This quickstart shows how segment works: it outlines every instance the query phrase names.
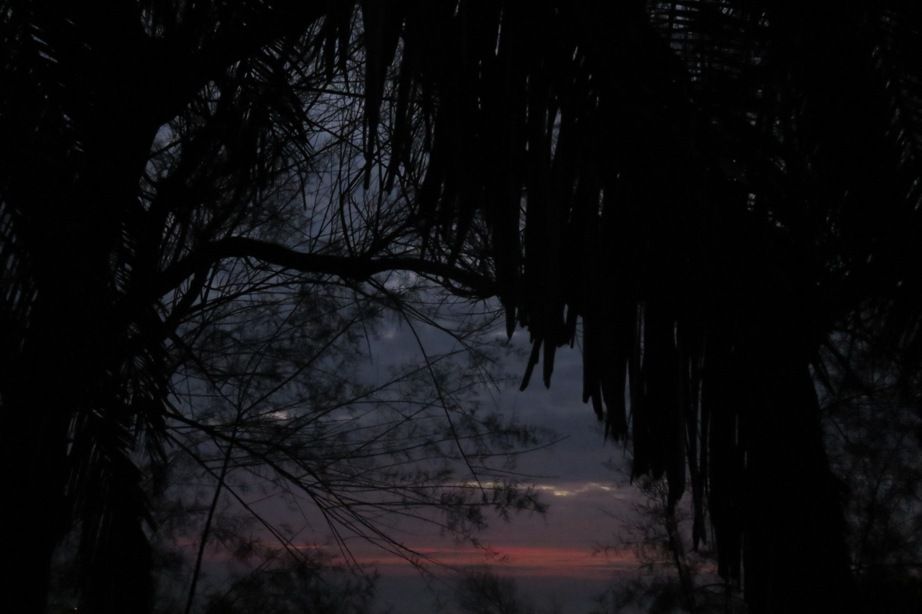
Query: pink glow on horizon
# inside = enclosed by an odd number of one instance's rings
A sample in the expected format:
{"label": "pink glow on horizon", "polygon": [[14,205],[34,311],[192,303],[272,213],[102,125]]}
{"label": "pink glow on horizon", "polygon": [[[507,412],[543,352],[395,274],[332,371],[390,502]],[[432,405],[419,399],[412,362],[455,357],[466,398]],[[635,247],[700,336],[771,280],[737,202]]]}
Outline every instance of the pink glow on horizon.
{"label": "pink glow on horizon", "polygon": [[[419,567],[435,572],[445,568],[454,569],[469,567],[489,566],[498,573],[509,576],[548,577],[564,577],[590,579],[608,579],[613,573],[636,569],[639,564],[633,549],[608,550],[603,554],[596,554],[585,548],[550,546],[495,545],[488,549],[466,545],[438,547],[407,544],[409,548],[418,555],[415,560]],[[370,549],[366,547],[351,552],[353,562],[363,567],[374,568],[382,575],[393,576],[416,575],[420,571],[412,560],[412,555],[405,558],[393,553]],[[328,546],[305,543],[291,546],[298,550],[332,553]],[[233,556],[229,552],[212,550],[206,554],[206,559],[213,562],[231,560]],[[197,543],[193,540],[182,540],[175,544],[191,552]],[[273,542],[267,542],[261,545],[272,548]]]}
{"label": "pink glow on horizon", "polygon": [[[564,547],[496,546],[490,551],[468,546],[453,548],[416,547],[415,551],[425,558],[448,567],[464,567],[489,565],[502,575],[538,577],[544,576],[589,578],[594,577],[602,579],[610,577],[612,573],[637,568],[637,561],[634,552],[628,549],[594,555],[585,549]],[[359,564],[374,567],[383,575],[401,575],[418,573],[414,566],[404,559],[394,554],[373,552],[363,553],[355,552],[355,558]]]}

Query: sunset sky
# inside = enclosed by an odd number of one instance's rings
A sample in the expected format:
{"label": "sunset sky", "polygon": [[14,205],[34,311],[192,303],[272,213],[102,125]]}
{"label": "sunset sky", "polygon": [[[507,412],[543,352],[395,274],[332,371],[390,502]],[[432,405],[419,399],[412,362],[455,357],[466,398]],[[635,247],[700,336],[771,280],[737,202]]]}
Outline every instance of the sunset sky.
{"label": "sunset sky", "polygon": [[[525,366],[524,352],[511,352],[499,366],[513,376],[506,389],[480,394],[484,411],[492,409],[525,424],[555,432],[559,442],[518,457],[515,470],[528,477],[548,507],[547,514],[523,513],[506,520],[490,517],[488,529],[476,534],[482,548],[441,533],[437,527],[405,521],[389,529],[390,536],[427,559],[424,573],[402,558],[355,538],[347,542],[354,560],[380,574],[376,601],[381,605],[392,604],[396,613],[419,614],[434,612],[438,598],[448,602],[460,569],[487,566],[497,574],[514,578],[521,592],[538,604],[558,603],[562,612],[586,614],[596,596],[617,580],[632,575],[639,567],[629,540],[631,527],[638,521],[632,506],[640,499],[637,490],[629,484],[625,454],[622,445],[604,440],[601,427],[590,406],[580,402],[582,374],[579,349],[560,349],[550,390],[536,376],[524,392],[517,385]],[[266,496],[255,506],[267,519],[294,527],[294,546],[307,549],[322,548],[335,555],[338,550],[326,524],[308,500],[298,515],[286,510],[278,499]],[[372,352],[364,371],[420,361],[418,345],[406,326],[386,325],[369,346]],[[443,334],[421,328],[417,330],[428,352],[446,351],[453,344]],[[223,565],[228,564],[227,555],[215,550],[210,559],[211,579],[220,585]],[[517,331],[510,344],[521,351],[528,347],[527,332]],[[496,330],[491,335],[504,341],[506,333]]]}
{"label": "sunset sky", "polygon": [[[581,363],[578,349],[562,348],[558,355],[551,387],[547,390],[537,376],[522,393],[513,385],[489,401],[507,415],[515,415],[521,422],[553,430],[564,439],[554,446],[520,457],[516,469],[531,476],[549,507],[547,515],[520,515],[507,522],[495,518],[480,537],[494,555],[436,534],[412,533],[400,536],[420,552],[448,566],[490,565],[498,574],[514,577],[523,593],[531,595],[539,605],[554,597],[565,612],[586,612],[593,598],[615,579],[638,568],[632,547],[622,543],[636,515],[631,509],[639,494],[628,482],[623,447],[603,440],[601,428],[590,406],[581,403]],[[381,575],[379,597],[394,604],[398,611],[415,607],[419,613],[432,611],[432,599],[417,571],[403,559],[356,545],[361,560],[375,566]],[[373,352],[391,356],[413,351],[400,331],[381,340]],[[512,358],[505,367],[517,377],[524,370],[525,360]],[[519,330],[511,343],[523,347],[527,346],[527,335]],[[440,586],[438,581],[430,583],[434,590],[448,590],[449,582]],[[605,555],[597,552],[600,546],[612,547]]]}

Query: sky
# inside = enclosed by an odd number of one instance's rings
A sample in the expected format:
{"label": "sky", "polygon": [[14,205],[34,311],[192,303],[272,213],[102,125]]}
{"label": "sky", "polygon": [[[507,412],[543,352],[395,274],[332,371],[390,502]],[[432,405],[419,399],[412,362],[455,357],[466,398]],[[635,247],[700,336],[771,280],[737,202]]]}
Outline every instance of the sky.
{"label": "sky", "polygon": [[[376,603],[405,614],[434,613],[439,600],[448,602],[459,574],[450,570],[487,566],[499,575],[514,578],[521,592],[538,604],[557,603],[562,613],[587,613],[594,598],[614,582],[633,575],[639,566],[632,547],[625,543],[637,517],[632,508],[640,497],[627,478],[627,463],[622,445],[604,440],[601,427],[590,406],[581,402],[582,368],[579,348],[560,348],[550,389],[536,376],[526,390],[519,392],[518,383],[524,370],[529,345],[526,331],[517,331],[510,341],[503,330],[495,329],[486,334],[506,349],[497,368],[513,376],[502,390],[483,390],[479,397],[485,411],[491,409],[526,424],[553,432],[559,442],[518,457],[515,470],[528,477],[548,507],[546,514],[522,513],[505,520],[491,517],[487,528],[476,535],[481,548],[420,524],[402,523],[393,528],[393,537],[431,560],[424,575],[406,560],[359,541],[349,541],[350,552],[359,563],[377,571],[379,577]],[[356,368],[369,377],[384,376],[392,366],[423,361],[415,334],[398,320],[387,320],[368,345],[367,363]],[[335,553],[335,545],[321,518],[314,512],[299,518],[268,497],[259,509],[268,519],[297,526],[295,544],[308,549],[321,545]],[[430,355],[450,349],[456,342],[437,330],[418,327],[415,332]],[[214,559],[212,579],[220,584],[219,560]]]}
{"label": "sky", "polygon": [[[410,534],[402,536],[410,545],[441,563],[459,566],[489,565],[498,574],[510,577],[539,604],[555,600],[564,612],[587,612],[594,598],[619,577],[636,572],[638,564],[633,549],[623,543],[637,514],[631,509],[640,496],[627,478],[627,463],[622,446],[605,439],[591,406],[581,403],[582,369],[579,348],[560,348],[550,389],[545,388],[539,377],[534,377],[527,390],[519,391],[516,383],[524,371],[525,359],[520,352],[504,359],[503,367],[515,377],[512,385],[485,399],[486,404],[527,424],[552,430],[561,438],[555,445],[524,455],[517,460],[517,471],[533,476],[534,484],[549,508],[545,515],[527,514],[512,517],[508,522],[495,518],[479,536],[494,555],[436,534]],[[398,557],[359,548],[361,561],[374,565],[380,574],[379,600],[392,603],[398,612],[433,612],[433,599],[426,582],[412,566]],[[386,330],[373,347],[373,355],[395,358],[417,351],[404,330],[397,327]],[[528,348],[527,333],[519,330],[509,342],[513,348]],[[429,582],[435,591],[451,591],[451,573],[446,582]],[[423,341],[434,349],[447,342],[433,334]],[[505,339],[505,332],[495,331],[495,337]],[[599,553],[600,547],[610,547],[606,553]]]}

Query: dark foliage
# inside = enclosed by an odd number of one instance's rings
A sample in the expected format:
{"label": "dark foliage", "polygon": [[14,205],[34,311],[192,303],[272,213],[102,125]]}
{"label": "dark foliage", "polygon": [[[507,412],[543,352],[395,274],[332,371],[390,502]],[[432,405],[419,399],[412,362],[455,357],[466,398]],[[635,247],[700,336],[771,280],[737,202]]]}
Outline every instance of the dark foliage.
{"label": "dark foliage", "polygon": [[819,373],[823,418],[833,470],[847,483],[848,495],[846,510],[854,574],[862,603],[867,611],[912,612],[922,603],[922,538],[922,414],[920,402],[919,370],[903,355],[904,349],[889,342],[879,329],[881,322],[873,313],[859,311],[841,323],[822,353],[822,368]]}
{"label": "dark foliage", "polygon": [[[21,550],[21,573],[12,579],[40,604],[50,551],[75,517],[85,519],[88,603],[113,594],[106,565],[117,542],[137,542],[137,558],[117,570],[138,582],[147,563],[140,526],[145,512],[129,453],[142,432],[156,445],[168,375],[162,345],[175,321],[156,308],[166,294],[193,296],[217,259],[248,258],[305,273],[355,279],[393,268],[417,270],[459,291],[501,297],[510,329],[525,325],[535,341],[523,386],[538,363],[549,385],[557,346],[574,342],[582,323],[584,393],[614,438],[632,437],[635,473],[668,478],[673,505],[688,486],[696,500],[695,540],[704,540],[711,520],[723,576],[742,581],[753,612],[852,607],[839,489],[826,461],[811,370],[837,322],[858,312],[875,314],[881,341],[898,351],[904,373],[914,373],[922,351],[919,296],[919,16],[914,2],[782,4],[755,2],[366,1],[348,2],[127,2],[118,9],[18,2],[0,12],[3,59],[0,116],[3,261],[2,345],[3,462],[22,505],[3,507],[3,525],[20,527],[36,541]],[[302,129],[315,124],[336,132],[343,115],[304,118],[295,76],[306,66],[321,66],[313,89],[334,89],[361,70],[363,86],[331,100],[360,100],[364,187],[399,190],[399,223],[312,257],[235,232],[283,166],[309,165],[319,153]],[[162,181],[149,167],[157,130],[171,120],[175,130],[190,130],[177,171]],[[141,612],[146,589],[138,585],[127,602],[115,606]],[[146,199],[149,180],[159,197]]]}
{"label": "dark foliage", "polygon": [[374,592],[374,579],[355,580],[347,575],[340,577],[316,560],[284,565],[272,565],[235,581],[225,590],[211,596],[205,609],[205,614],[300,614],[306,612],[321,614],[365,614],[371,611],[370,605]]}
{"label": "dark foliage", "polygon": [[[582,321],[586,400],[590,400],[614,437],[632,436],[635,475],[667,476],[673,504],[686,488],[686,462],[697,504],[696,542],[705,538],[705,504],[714,527],[722,576],[745,580],[745,594],[755,612],[854,607],[838,485],[828,469],[810,368],[839,318],[873,304],[887,342],[900,349],[909,373],[917,366],[919,227],[917,131],[917,16],[904,5],[794,8],[715,2],[620,4],[606,8],[590,3],[461,3],[456,9],[392,11],[391,18],[405,21],[406,47],[398,62],[402,70],[414,69],[431,111],[432,147],[418,202],[434,254],[455,246],[481,215],[490,229],[498,288],[512,325],[527,326],[535,343],[523,386],[540,360],[546,385],[551,379],[555,347],[573,342]],[[415,20],[425,19],[427,36],[413,37]]]}

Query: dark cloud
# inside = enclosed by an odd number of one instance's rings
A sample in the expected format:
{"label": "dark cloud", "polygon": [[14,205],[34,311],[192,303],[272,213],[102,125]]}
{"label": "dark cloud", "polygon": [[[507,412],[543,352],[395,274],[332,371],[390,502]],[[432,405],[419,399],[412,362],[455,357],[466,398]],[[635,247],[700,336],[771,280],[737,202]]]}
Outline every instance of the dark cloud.
{"label": "dark cloud", "polygon": [[[601,428],[590,406],[581,402],[582,368],[579,348],[562,348],[558,353],[550,390],[536,376],[524,392],[517,389],[527,361],[528,335],[520,330],[507,343],[504,332],[497,328],[490,334],[498,346],[496,372],[507,375],[506,384],[501,390],[483,390],[478,399],[485,407],[534,427],[552,432],[561,440],[555,445],[522,455],[516,460],[516,471],[533,477],[537,489],[550,508],[546,515],[518,515],[506,522],[495,518],[479,538],[492,549],[494,557],[434,533],[409,537],[431,557],[450,565],[493,564],[498,573],[515,577],[522,589],[542,600],[557,598],[567,611],[588,611],[593,596],[599,594],[615,578],[637,568],[631,549],[617,550],[614,558],[593,554],[600,546],[616,544],[633,521],[632,507],[638,496],[636,490],[627,483],[627,464],[622,445],[604,440]],[[399,360],[412,363],[423,359],[416,336],[430,355],[458,347],[446,334],[426,327],[417,328],[415,336],[405,323],[393,323],[384,327],[372,350],[378,369]],[[381,599],[405,597],[404,585],[423,586],[410,566],[395,559],[377,558],[382,576]],[[400,603],[401,611],[431,612],[432,597],[420,597],[417,604]]]}
{"label": "dark cloud", "polygon": [[[508,342],[502,329],[494,328],[480,340],[492,343],[497,362],[492,372],[503,385],[497,389],[485,385],[475,398],[484,408],[555,435],[559,442],[518,457],[515,470],[530,477],[549,508],[546,515],[525,514],[512,517],[508,522],[493,517],[488,528],[477,536],[492,554],[445,536],[436,528],[406,522],[393,525],[392,537],[451,567],[491,563],[499,573],[514,576],[524,590],[545,600],[557,596],[567,611],[588,611],[591,597],[601,592],[612,578],[637,566],[629,549],[610,559],[592,554],[599,546],[618,544],[619,536],[630,524],[636,491],[627,483],[623,447],[605,440],[591,407],[581,402],[582,371],[580,349],[562,348],[558,353],[551,388],[546,389],[538,376],[524,392],[517,389],[527,360],[528,335],[520,330]],[[423,365],[426,358],[460,349],[458,341],[436,328],[419,323],[411,324],[390,315],[376,327],[368,342],[369,355],[356,368],[356,376],[371,381],[382,381],[396,369]],[[361,562],[377,567],[381,575],[380,594],[382,602],[392,601],[400,612],[432,612],[433,594],[425,590],[426,582],[409,563],[358,540],[348,542],[353,554]],[[321,518],[306,500],[296,512],[268,498],[260,507],[267,515],[301,529],[295,543],[327,545],[331,551],[336,551]],[[451,581],[430,579],[444,591]],[[456,368],[467,368],[465,357],[459,354]],[[445,573],[437,566],[431,568],[438,574]]]}

